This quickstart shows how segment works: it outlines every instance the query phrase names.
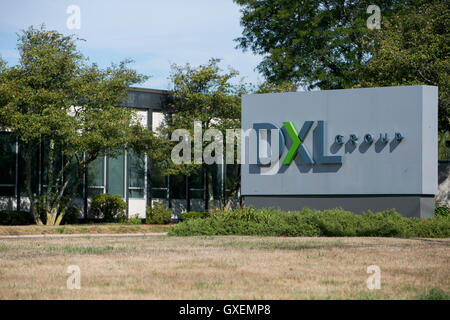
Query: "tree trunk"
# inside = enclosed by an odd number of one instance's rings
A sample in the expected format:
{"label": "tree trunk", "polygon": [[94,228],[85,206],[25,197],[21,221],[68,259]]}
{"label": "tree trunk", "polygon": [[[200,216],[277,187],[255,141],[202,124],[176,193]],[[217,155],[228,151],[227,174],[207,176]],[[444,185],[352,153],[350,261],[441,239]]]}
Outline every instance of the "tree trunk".
{"label": "tree trunk", "polygon": [[63,218],[63,216],[61,213],[56,220],[54,225],[57,226],[59,226],[60,225]]}
{"label": "tree trunk", "polygon": [[49,223],[49,219],[48,221],[49,214],[51,211],[51,199],[53,184],[53,167],[54,149],[55,143],[54,145],[54,140],[50,140],[49,143],[49,147],[47,175],[48,179],[47,184],[47,189],[46,196],[44,200],[44,206],[47,216],[47,226]]}
{"label": "tree trunk", "polygon": [[53,205],[49,212],[48,210],[46,214],[47,218],[46,225],[54,225],[54,221],[56,220],[56,217],[58,213],[58,209],[57,206]]}
{"label": "tree trunk", "polygon": [[29,143],[27,146],[25,154],[26,169],[26,173],[25,186],[27,194],[30,200],[30,210],[33,215],[36,224],[39,225],[43,225],[42,221],[41,221],[39,213],[36,207],[35,206],[35,200],[34,195],[32,191],[31,185],[32,175],[32,168],[31,170],[32,162],[33,144]]}
{"label": "tree trunk", "polygon": [[[48,168],[48,188],[44,202],[44,206],[47,218],[46,225],[59,225],[61,222],[67,210],[71,204],[76,193],[76,191],[81,181],[86,163],[84,162],[80,163],[77,157],[78,163],[75,169],[70,170],[62,186],[59,187],[60,181],[63,181],[63,178],[66,171],[70,166],[72,158],[66,160],[62,168],[56,176],[56,180],[54,181],[53,165],[54,159],[54,149],[55,151],[54,141],[50,141],[49,159]],[[69,184],[69,182],[73,177],[75,181],[74,187],[70,196],[64,207],[61,206],[61,201],[64,197],[65,192]],[[56,192],[50,192],[54,188]],[[82,165],[83,169],[79,169]]]}
{"label": "tree trunk", "polygon": [[233,201],[231,198],[229,199],[228,199],[224,207],[224,209],[225,211],[230,209],[231,205]]}
{"label": "tree trunk", "polygon": [[[61,189],[59,194],[56,200],[55,199],[54,207],[56,210],[56,215],[52,216],[53,220],[52,221],[53,225],[57,226],[61,224],[63,218],[71,204],[74,198],[79,185],[82,181],[83,177],[84,169],[80,169],[76,170],[78,171],[76,175],[75,176],[76,181],[73,188],[72,193],[71,193],[65,206],[60,208],[59,203],[68,184],[70,177],[67,180],[64,185]],[[59,216],[58,213],[58,209],[59,211]]]}

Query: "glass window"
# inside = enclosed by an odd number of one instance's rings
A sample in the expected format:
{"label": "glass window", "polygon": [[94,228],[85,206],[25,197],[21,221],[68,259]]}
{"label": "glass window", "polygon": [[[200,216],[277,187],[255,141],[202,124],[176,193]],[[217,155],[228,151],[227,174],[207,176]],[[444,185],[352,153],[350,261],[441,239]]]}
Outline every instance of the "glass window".
{"label": "glass window", "polygon": [[0,133],[0,195],[7,196],[13,196],[15,193],[15,186],[16,164],[16,138],[10,133]]}
{"label": "glass window", "polygon": [[88,176],[87,180],[89,186],[99,186],[103,187],[104,185],[104,157],[99,157],[89,164],[88,171]]}
{"label": "glass window", "polygon": [[125,159],[123,154],[119,154],[116,158],[108,157],[108,193],[111,194],[122,195],[120,196],[124,197],[124,185]]}
{"label": "glass window", "polygon": [[172,199],[186,199],[186,186],[185,177],[182,175],[178,175],[176,176],[170,176],[170,184],[172,196]]}
{"label": "glass window", "polygon": [[[33,193],[38,194],[39,188],[39,166],[40,162],[39,157],[39,149],[40,151],[39,144],[33,148],[31,163],[32,176],[31,181],[31,188]],[[26,179],[26,157],[24,147],[20,147],[20,154],[19,161],[20,169],[18,173],[19,175],[19,183],[21,187],[20,192],[22,196],[28,196],[25,183]]]}
{"label": "glass window", "polygon": [[100,156],[93,161],[89,164],[87,172],[88,194],[89,197],[92,197],[98,194],[104,193],[104,163],[105,159],[104,156]]}
{"label": "glass window", "polygon": [[[75,171],[71,177],[70,176],[71,180],[67,188],[67,194],[71,194],[75,185],[78,181],[77,172]],[[75,196],[77,198],[83,198],[83,191],[84,177],[82,176],[77,188]],[[77,161],[75,157],[71,159],[71,165],[69,169],[68,168],[68,173],[71,173],[74,169],[76,170]],[[80,158],[82,158],[82,155],[80,155]]]}
{"label": "glass window", "polygon": [[167,197],[167,177],[162,175],[160,170],[157,166],[153,165],[152,168],[151,176],[152,192],[152,198],[159,198],[166,199]]}
{"label": "glass window", "polygon": [[88,198],[92,198],[99,194],[103,194],[104,192],[102,188],[96,188],[88,187],[87,193]]}
{"label": "glass window", "polygon": [[167,189],[152,189],[152,198],[156,198],[165,199],[167,198]]}
{"label": "glass window", "polygon": [[210,176],[209,177],[210,190],[212,190],[213,199],[217,200],[221,198],[222,196],[222,165],[215,164],[208,166]]}
{"label": "glass window", "polygon": [[128,176],[128,190],[130,198],[144,198],[145,176],[145,154],[139,154],[131,150],[128,153],[128,167],[129,171]]}
{"label": "glass window", "polygon": [[[231,190],[235,188],[236,183],[240,183],[240,169],[241,169],[239,164],[228,164],[226,168],[226,186],[227,198],[230,196]],[[237,198],[237,192],[234,197]]]}
{"label": "glass window", "polygon": [[151,177],[152,187],[155,188],[167,188],[167,178],[161,174],[161,171],[158,166],[154,165],[152,167]]}
{"label": "glass window", "polygon": [[[63,166],[63,159],[61,151],[59,147],[55,145],[53,155],[53,183],[54,183]],[[49,143],[48,141],[44,141],[44,148],[43,179],[44,186],[47,187],[48,185],[48,180],[49,152],[50,146],[49,148]],[[59,186],[61,186],[61,181],[59,181]],[[54,185],[53,188],[55,187]]]}
{"label": "glass window", "polygon": [[204,173],[203,168],[200,168],[197,174],[193,175],[190,176],[190,184],[189,182],[190,188],[190,198],[193,199],[203,199],[204,195],[204,190],[203,192],[204,186]]}
{"label": "glass window", "polygon": [[0,196],[15,196],[15,186],[0,186]]}

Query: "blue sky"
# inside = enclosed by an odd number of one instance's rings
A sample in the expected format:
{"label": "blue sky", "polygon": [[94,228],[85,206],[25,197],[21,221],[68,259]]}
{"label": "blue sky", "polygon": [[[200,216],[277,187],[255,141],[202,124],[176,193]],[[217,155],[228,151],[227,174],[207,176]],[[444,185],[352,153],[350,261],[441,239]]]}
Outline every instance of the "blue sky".
{"label": "blue sky", "polygon": [[[149,80],[139,86],[160,89],[169,89],[168,77],[171,63],[182,64],[188,62],[195,66],[206,62],[212,57],[223,59],[221,65],[224,69],[231,66],[238,70],[247,81],[255,83],[264,79],[254,70],[262,58],[235,48],[236,44],[233,40],[241,35],[240,16],[239,7],[231,0],[121,0],[92,0],[88,1],[66,0],[15,0],[13,1],[2,1],[0,5],[0,54],[11,66],[18,62],[17,41],[17,33],[31,25],[37,26],[43,23],[50,29],[54,29],[65,34],[74,34],[87,41],[78,43],[83,54],[104,68],[112,62],[117,63],[126,58],[136,60],[132,67],[141,73],[151,76]],[[69,5],[77,5],[81,12],[81,29],[68,29],[66,23],[70,15],[66,11]]]}

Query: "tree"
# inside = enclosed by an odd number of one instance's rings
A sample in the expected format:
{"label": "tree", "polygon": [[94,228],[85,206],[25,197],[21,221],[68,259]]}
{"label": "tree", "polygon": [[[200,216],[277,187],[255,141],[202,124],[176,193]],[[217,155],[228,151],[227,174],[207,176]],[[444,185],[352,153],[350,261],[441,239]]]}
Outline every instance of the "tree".
{"label": "tree", "polygon": [[264,82],[260,83],[251,91],[256,94],[271,93],[292,92],[296,92],[298,88],[297,84],[286,81],[279,84],[278,85],[270,82]]}
{"label": "tree", "polygon": [[[424,1],[407,7],[395,14],[385,23],[384,27],[375,34],[371,49],[374,53],[373,57],[368,64],[365,73],[361,86],[382,86],[415,85],[425,84],[439,86],[439,113],[438,118],[440,131],[446,132],[450,130],[450,94],[449,90],[450,84],[450,60],[449,56],[450,50],[449,26],[450,22],[450,9],[448,3],[434,0],[435,1]],[[445,140],[441,145],[445,148]]]}
{"label": "tree", "polygon": [[[366,23],[369,16],[366,9],[374,2],[370,0],[352,1],[334,0],[234,0],[241,8],[241,24],[243,28],[243,36],[237,39],[238,47],[265,56],[258,68],[268,81],[278,84],[284,81],[296,82],[309,89],[331,89],[348,88],[359,84],[364,73],[360,72],[370,59],[372,55],[371,48],[368,44],[371,40],[371,36],[379,30],[368,30]],[[375,2],[381,9],[381,23],[393,13],[415,1],[403,0],[380,0]]]}
{"label": "tree", "polygon": [[423,84],[439,86],[439,130],[445,132],[450,130],[449,89],[449,9],[448,2],[436,0],[394,0],[376,1],[381,10],[381,28],[373,30],[367,28],[366,23],[370,14],[366,10],[373,1],[307,0],[235,0],[241,7],[242,16],[241,23],[244,28],[243,36],[237,39],[240,47],[266,56],[258,68],[269,81],[279,84],[285,81],[296,82],[307,88],[332,89],[379,86],[414,85]]}
{"label": "tree", "polygon": [[[180,174],[190,176],[197,175],[202,167],[209,175],[209,166],[204,164],[197,164],[193,162],[195,150],[191,148],[190,163],[175,164],[167,158],[178,141],[168,141],[168,137],[173,137],[174,130],[183,129],[187,130],[191,144],[194,140],[194,121],[200,123],[203,133],[208,129],[214,129],[219,131],[223,139],[223,159],[227,158],[227,151],[233,151],[233,160],[236,165],[234,175],[226,180],[226,189],[230,191],[227,202],[222,196],[220,200],[220,207],[227,209],[231,206],[233,199],[240,188],[240,169],[237,150],[240,146],[240,136],[234,136],[232,144],[226,141],[228,129],[241,131],[241,95],[248,93],[262,93],[296,91],[297,84],[289,82],[283,82],[278,85],[269,82],[265,82],[255,85],[244,83],[242,78],[237,84],[232,81],[240,74],[235,70],[231,68],[226,73],[218,66],[220,60],[212,58],[205,64],[194,68],[189,64],[182,66],[173,64],[170,77],[172,84],[172,90],[170,90],[170,101],[163,125],[159,128],[160,138],[157,149],[153,156],[163,175],[176,175]],[[201,140],[201,151],[205,149],[212,142]]]}
{"label": "tree", "polygon": [[[138,150],[148,149],[154,139],[151,133],[140,125],[136,113],[129,108],[118,107],[125,97],[127,88],[132,84],[142,81],[146,78],[128,67],[130,61],[126,60],[117,65],[113,65],[103,70],[95,64],[89,64],[76,47],[76,39],[72,36],[65,36],[55,31],[49,31],[43,26],[38,29],[31,27],[19,36],[18,43],[20,58],[18,65],[10,67],[2,65],[0,69],[0,126],[15,132],[25,153],[26,172],[25,187],[31,203],[31,208],[37,224],[43,224],[36,206],[36,197],[32,191],[32,176],[33,154],[36,146],[42,141],[46,144],[47,162],[47,185],[45,194],[41,199],[46,216],[46,225],[58,225],[61,221],[75,196],[77,189],[89,164],[101,155],[117,156],[125,147],[134,147]],[[59,156],[63,159],[61,167],[56,166],[55,161]]]}
{"label": "tree", "polygon": [[[193,142],[194,140],[194,121],[200,122],[203,132],[208,129],[215,129],[220,131],[224,140],[226,136],[226,129],[240,129],[240,120],[241,116],[240,105],[240,96],[247,91],[244,84],[233,85],[232,79],[238,76],[238,71],[231,69],[225,72],[218,67],[219,59],[210,59],[207,64],[195,68],[188,64],[184,66],[172,65],[170,78],[173,87],[170,91],[171,101],[165,116],[165,120],[160,132],[166,137],[170,137],[175,129],[184,129],[188,131]],[[194,163],[177,165],[167,160],[167,155],[171,152],[163,148],[166,160],[162,162],[163,156],[158,163],[162,166],[163,174],[183,174],[191,176],[199,172],[202,166],[208,175],[208,166]],[[228,187],[233,195],[239,190],[240,182],[240,176],[236,176],[229,183]],[[202,150],[211,142],[202,140]],[[165,148],[173,148],[174,142],[161,146]],[[221,199],[222,207],[229,206],[231,202],[226,203]],[[236,148],[236,142],[232,148]],[[223,152],[226,153],[226,145]]]}

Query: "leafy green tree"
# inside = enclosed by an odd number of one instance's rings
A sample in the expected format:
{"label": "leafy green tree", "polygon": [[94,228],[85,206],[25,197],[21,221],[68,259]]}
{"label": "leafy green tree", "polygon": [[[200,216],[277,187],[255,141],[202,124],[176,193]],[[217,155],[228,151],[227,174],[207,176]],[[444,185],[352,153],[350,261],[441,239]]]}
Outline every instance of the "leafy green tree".
{"label": "leafy green tree", "polygon": [[[364,73],[359,72],[366,65],[372,55],[369,45],[372,35],[379,30],[369,30],[366,23],[370,15],[367,11],[368,6],[374,4],[372,0],[351,1],[335,0],[234,0],[241,8],[241,24],[243,28],[243,36],[237,39],[239,47],[245,50],[250,50],[264,57],[258,68],[268,81],[279,84],[284,81],[297,82],[302,86],[308,88],[332,89],[347,88],[359,84]],[[381,23],[391,15],[415,0],[379,0],[375,2],[381,8]]]}
{"label": "leafy green tree", "polygon": [[298,88],[298,84],[287,81],[281,82],[280,84],[276,84],[269,82],[266,81],[259,84],[251,91],[255,93],[256,94],[271,93],[292,92],[296,92]]}
{"label": "leafy green tree", "polygon": [[441,160],[449,160],[450,158],[450,132],[441,130],[438,135],[438,159]]}
{"label": "leafy green tree", "polygon": [[[140,125],[135,112],[129,108],[121,108],[117,106],[125,99],[127,89],[130,85],[146,79],[128,67],[128,60],[101,70],[96,64],[89,64],[76,47],[76,39],[72,36],[65,36],[55,31],[49,31],[42,26],[38,29],[31,27],[19,36],[18,43],[20,58],[18,65],[10,67],[0,64],[0,126],[14,132],[18,137],[25,154],[26,172],[25,186],[37,224],[42,224],[38,210],[34,210],[36,197],[32,190],[32,175],[33,155],[35,148],[41,141],[45,141],[47,157],[47,184],[45,194],[42,199],[48,225],[59,225],[73,199],[88,165],[100,155],[118,156],[125,146],[134,147],[138,150],[147,150],[154,140],[152,134]],[[61,167],[56,166],[55,160],[63,158]],[[60,206],[62,198],[69,199],[64,206]]]}
{"label": "leafy green tree", "polygon": [[[266,82],[255,85],[246,83],[242,80],[234,81],[240,75],[237,71],[231,68],[226,72],[219,67],[220,60],[212,58],[205,64],[194,68],[189,64],[182,66],[172,64],[171,77],[172,89],[170,93],[171,101],[165,116],[165,120],[160,132],[166,140],[177,129],[185,129],[189,132],[192,144],[194,146],[194,121],[200,122],[203,132],[208,129],[216,129],[221,132],[223,139],[223,151],[225,159],[229,148],[233,150],[233,155],[236,165],[238,154],[237,150],[240,146],[237,141],[240,137],[235,137],[235,142],[227,146],[227,129],[237,130],[241,129],[241,95],[248,93],[263,93],[293,91],[297,91],[297,84],[287,81],[277,84]],[[159,143],[160,149],[157,163],[164,175],[175,175],[179,174],[194,176],[200,171],[201,167],[209,174],[209,166],[195,163],[174,165],[167,156],[177,142]],[[220,204],[222,208],[229,208],[233,199],[240,187],[240,170],[236,170],[234,176],[226,180],[226,188],[230,192],[227,202],[224,198],[220,198]],[[202,151],[211,141],[201,141]],[[190,160],[194,160],[194,150],[192,149]]]}
{"label": "leafy green tree", "polygon": [[[172,64],[170,77],[173,89],[170,90],[171,102],[165,116],[165,120],[160,132],[166,137],[170,137],[176,129],[187,129],[191,137],[191,141],[194,142],[194,121],[200,122],[204,133],[206,129],[217,129],[222,133],[224,145],[224,155],[226,151],[225,139],[226,135],[226,129],[240,129],[241,110],[240,112],[240,96],[246,92],[246,84],[233,84],[232,80],[238,76],[238,71],[231,69],[225,72],[218,66],[220,59],[210,59],[207,64],[193,67],[189,64],[182,66]],[[166,158],[175,143],[166,144],[162,144],[163,155],[159,163],[164,174],[182,174],[190,176],[197,174],[202,166],[207,173],[209,169],[207,165],[193,163],[176,165]],[[238,191],[240,184],[240,176],[236,176],[228,187],[232,190],[232,194]],[[211,142],[202,141],[202,150]],[[222,198],[222,206],[226,206],[223,200]],[[193,159],[194,149],[190,158]],[[237,148],[236,142],[233,148]],[[238,152],[234,152],[235,158]]]}
{"label": "leafy green tree", "polygon": [[[372,1],[309,0],[235,0],[241,7],[242,16],[241,23],[244,28],[243,36],[237,39],[240,48],[264,55],[264,59],[258,68],[269,81],[280,84],[284,81],[298,83],[308,89],[318,88],[325,89],[428,84],[439,87],[439,129],[443,138],[450,130],[449,84],[449,6],[447,1],[433,0],[414,0],[406,1],[390,0],[374,2],[381,8],[381,29],[369,30],[366,25],[369,14],[365,11]],[[449,154],[445,149],[446,141],[440,144],[440,155]]]}
{"label": "leafy green tree", "polygon": [[[372,45],[374,54],[364,71],[365,75],[360,86],[387,86],[427,84],[439,87],[439,130],[445,132],[450,130],[450,77],[449,73],[450,69],[450,32],[449,28],[450,22],[450,8],[448,2],[435,1],[425,1],[406,7],[390,17],[385,23],[382,29],[375,33]],[[442,143],[445,149],[445,142]]]}
{"label": "leafy green tree", "polygon": [[[173,87],[170,92],[171,102],[165,116],[165,121],[160,131],[163,137],[171,137],[175,129],[185,129],[189,132],[192,144],[194,144],[194,121],[200,122],[203,132],[208,129],[216,129],[221,132],[223,139],[223,153],[225,159],[229,148],[233,150],[234,163],[238,164],[238,147],[240,149],[239,136],[232,137],[236,139],[232,144],[227,144],[227,129],[241,130],[241,95],[249,93],[262,93],[296,91],[298,84],[287,81],[276,84],[266,81],[256,85],[245,83],[243,79],[234,82],[239,75],[237,71],[231,68],[226,72],[219,67],[220,60],[212,58],[205,64],[194,68],[189,64],[182,66],[173,64],[170,77]],[[158,143],[161,148],[159,152],[160,156],[157,162],[163,174],[181,174],[191,176],[197,175],[202,167],[209,174],[209,166],[196,163],[176,165],[167,158],[176,142],[171,141],[167,143]],[[229,192],[228,200],[220,198],[220,207],[228,209],[232,203],[234,197],[240,189],[240,169],[236,167],[235,175],[231,178],[226,179],[226,188]],[[210,142],[203,140],[201,144],[203,151]],[[194,159],[194,150],[192,150],[191,159]]]}

